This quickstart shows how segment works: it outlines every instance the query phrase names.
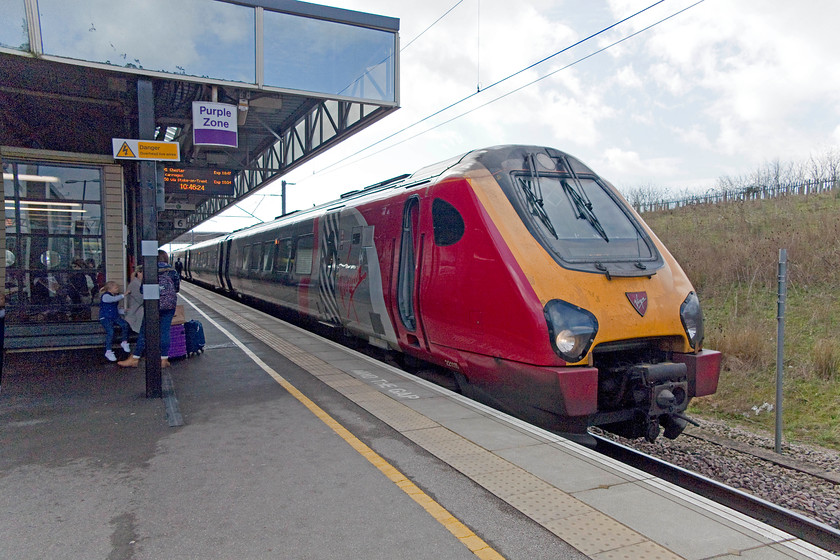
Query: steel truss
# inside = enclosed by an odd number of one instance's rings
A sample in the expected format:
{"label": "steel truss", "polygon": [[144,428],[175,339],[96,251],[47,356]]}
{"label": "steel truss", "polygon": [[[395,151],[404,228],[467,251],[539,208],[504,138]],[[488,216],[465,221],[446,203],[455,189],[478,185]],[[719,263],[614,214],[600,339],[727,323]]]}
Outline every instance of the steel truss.
{"label": "steel truss", "polygon": [[[196,210],[186,217],[188,230],[222,212],[299,165],[321,153],[337,142],[386,116],[398,107],[376,105],[349,101],[323,100],[316,103],[289,127],[279,133],[272,131],[277,140],[248,164],[236,177],[233,197],[217,196],[207,199],[196,205]],[[170,240],[183,232],[170,227],[166,232],[169,221],[162,215],[159,223],[161,237]]]}

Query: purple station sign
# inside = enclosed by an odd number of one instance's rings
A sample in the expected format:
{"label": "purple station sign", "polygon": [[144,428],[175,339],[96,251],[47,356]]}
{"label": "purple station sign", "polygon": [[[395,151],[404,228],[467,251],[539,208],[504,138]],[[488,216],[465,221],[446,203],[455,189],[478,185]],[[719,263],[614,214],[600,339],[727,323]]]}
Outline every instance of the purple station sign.
{"label": "purple station sign", "polygon": [[193,140],[195,145],[210,145],[234,147],[238,147],[237,122],[237,106],[229,104],[196,101],[192,103],[193,125]]}

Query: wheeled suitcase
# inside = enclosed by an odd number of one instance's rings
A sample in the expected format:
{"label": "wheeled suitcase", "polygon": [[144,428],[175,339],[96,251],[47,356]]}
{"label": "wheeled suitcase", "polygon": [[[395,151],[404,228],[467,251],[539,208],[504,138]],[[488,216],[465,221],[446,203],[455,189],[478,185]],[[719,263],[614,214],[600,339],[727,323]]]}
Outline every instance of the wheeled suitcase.
{"label": "wheeled suitcase", "polygon": [[185,358],[187,356],[186,347],[185,329],[183,324],[171,325],[169,357],[171,359]]}
{"label": "wheeled suitcase", "polygon": [[205,341],[203,326],[199,320],[191,320],[184,323],[184,327],[186,350],[187,357],[203,352]]}

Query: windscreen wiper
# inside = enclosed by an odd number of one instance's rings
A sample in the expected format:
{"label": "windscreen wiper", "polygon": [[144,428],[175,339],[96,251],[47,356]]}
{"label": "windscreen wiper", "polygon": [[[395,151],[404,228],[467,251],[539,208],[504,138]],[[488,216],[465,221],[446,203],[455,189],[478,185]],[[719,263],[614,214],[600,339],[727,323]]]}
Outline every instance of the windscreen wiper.
{"label": "windscreen wiper", "polygon": [[[530,169],[530,181],[522,177],[518,178],[521,187],[529,204],[531,212],[540,219],[542,223],[555,238],[559,239],[550,218],[545,210],[542,195],[541,187],[536,166],[533,160],[533,153],[527,157]],[[532,183],[535,188],[532,190]]]}
{"label": "windscreen wiper", "polygon": [[583,198],[583,196],[564,179],[561,183],[565,193],[574,207],[577,219],[585,219],[606,242],[610,242],[607,234],[593,210],[591,202]]}

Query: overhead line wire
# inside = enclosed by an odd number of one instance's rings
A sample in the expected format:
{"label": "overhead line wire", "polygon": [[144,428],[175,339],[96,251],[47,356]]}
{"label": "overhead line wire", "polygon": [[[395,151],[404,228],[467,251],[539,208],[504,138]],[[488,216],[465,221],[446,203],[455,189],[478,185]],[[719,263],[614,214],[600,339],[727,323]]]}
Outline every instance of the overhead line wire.
{"label": "overhead line wire", "polygon": [[499,80],[482,89],[478,89],[474,92],[389,135],[315,172],[319,173],[327,170],[373,147],[458,105],[481,93],[486,91],[528,70],[594,38],[660,4],[666,0],[659,0],[652,4],[574,43]]}
{"label": "overhead line wire", "polygon": [[451,12],[459,5],[463,2],[463,0],[459,0],[442,15],[419,34],[410,41],[404,46],[400,49],[400,53],[406,49],[414,42],[418,39],[430,29],[433,27]]}

